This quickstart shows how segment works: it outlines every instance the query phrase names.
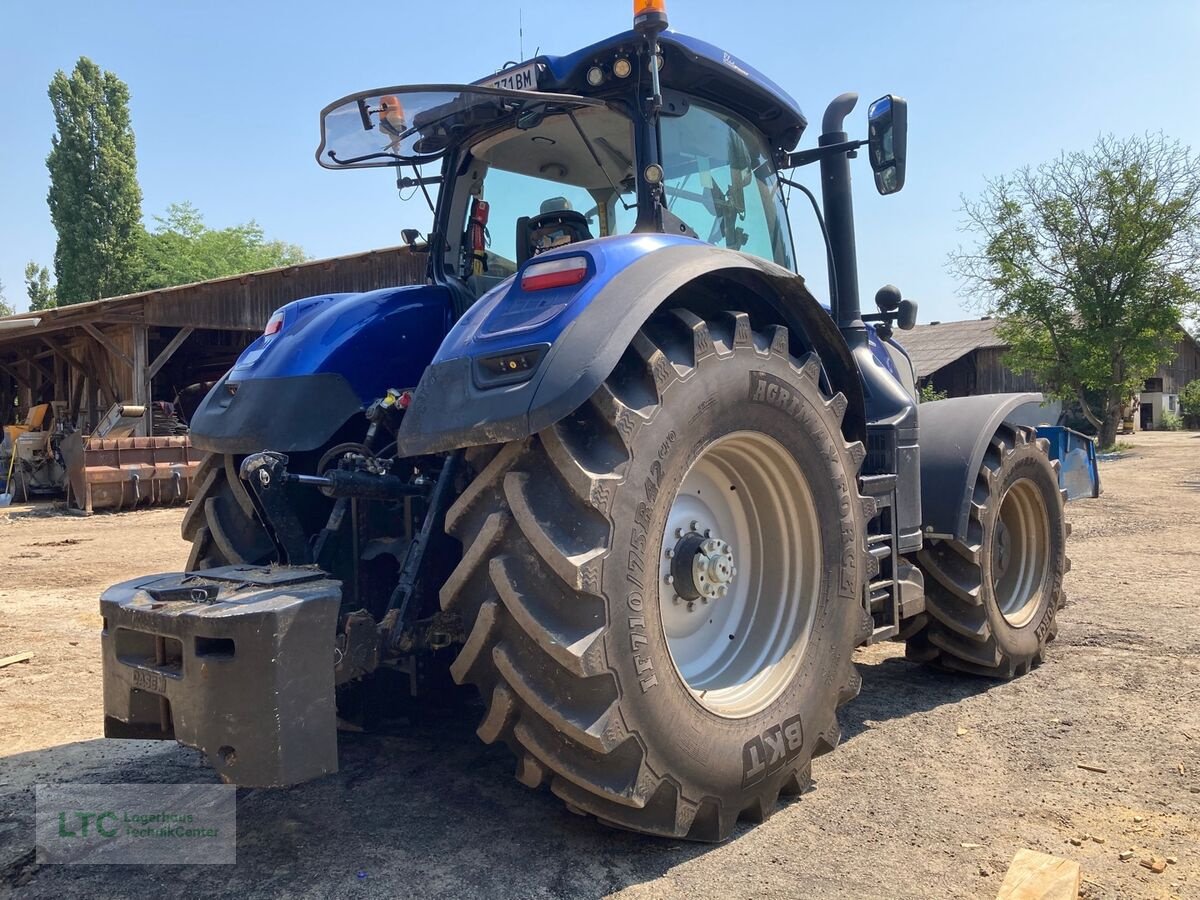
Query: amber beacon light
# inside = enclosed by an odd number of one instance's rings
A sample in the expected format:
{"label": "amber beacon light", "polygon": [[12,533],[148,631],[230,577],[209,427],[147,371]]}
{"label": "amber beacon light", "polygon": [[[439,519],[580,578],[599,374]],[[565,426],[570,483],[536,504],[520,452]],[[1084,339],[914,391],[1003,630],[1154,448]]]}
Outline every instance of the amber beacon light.
{"label": "amber beacon light", "polygon": [[668,23],[665,0],[634,0],[634,26],[636,31],[656,33],[667,28]]}

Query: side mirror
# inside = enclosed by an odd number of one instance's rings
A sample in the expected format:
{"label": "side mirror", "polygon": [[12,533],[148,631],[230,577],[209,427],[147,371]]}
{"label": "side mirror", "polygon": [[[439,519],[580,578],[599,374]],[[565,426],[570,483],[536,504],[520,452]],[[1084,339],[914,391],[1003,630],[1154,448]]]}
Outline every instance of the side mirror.
{"label": "side mirror", "polygon": [[887,95],[873,102],[868,109],[868,137],[870,162],[874,172],[877,191],[883,195],[895,193],[903,188],[905,180],[907,128],[907,103],[903,98],[893,95]]}
{"label": "side mirror", "polygon": [[910,300],[902,300],[899,305],[897,312],[896,323],[898,328],[905,331],[910,330],[915,326],[917,318],[918,308],[917,304]]}

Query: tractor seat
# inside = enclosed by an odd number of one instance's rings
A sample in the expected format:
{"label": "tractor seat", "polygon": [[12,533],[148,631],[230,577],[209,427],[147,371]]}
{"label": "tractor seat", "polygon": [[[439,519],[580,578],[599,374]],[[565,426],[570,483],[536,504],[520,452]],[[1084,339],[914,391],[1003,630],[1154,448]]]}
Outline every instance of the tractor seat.
{"label": "tractor seat", "polygon": [[517,220],[517,232],[518,264],[524,263],[529,258],[562,246],[593,239],[586,216],[569,208],[569,204],[564,198],[555,198],[542,204],[542,211],[535,217],[522,217]]}

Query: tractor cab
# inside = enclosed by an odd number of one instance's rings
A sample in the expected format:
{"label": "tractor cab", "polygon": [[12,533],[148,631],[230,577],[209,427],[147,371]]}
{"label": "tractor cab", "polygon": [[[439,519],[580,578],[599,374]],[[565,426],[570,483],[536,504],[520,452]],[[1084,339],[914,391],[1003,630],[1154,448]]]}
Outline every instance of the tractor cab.
{"label": "tractor cab", "polygon": [[466,290],[472,300],[501,283],[532,257],[574,243],[634,232],[683,235],[793,268],[792,240],[776,164],[797,142],[805,121],[795,105],[753,70],[708,44],[669,31],[658,39],[657,66],[652,74],[644,38],[631,31],[565,57],[542,56],[469,85],[422,85],[367,91],[338,100],[323,111],[318,162],[329,169],[395,166],[401,191],[423,191],[435,216],[429,244],[433,280]]}

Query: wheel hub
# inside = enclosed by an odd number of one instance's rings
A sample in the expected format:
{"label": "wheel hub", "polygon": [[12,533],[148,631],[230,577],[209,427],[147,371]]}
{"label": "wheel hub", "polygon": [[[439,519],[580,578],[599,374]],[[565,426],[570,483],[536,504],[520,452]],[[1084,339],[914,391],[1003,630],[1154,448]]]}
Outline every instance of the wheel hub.
{"label": "wheel hub", "polygon": [[674,590],[676,602],[686,602],[688,611],[694,610],[696,600],[704,603],[726,597],[737,573],[732,549],[728,542],[714,535],[712,528],[705,527],[699,521],[692,521],[690,530],[676,529],[681,532],[674,547],[666,551],[666,557],[671,561],[669,574],[666,579]]}

